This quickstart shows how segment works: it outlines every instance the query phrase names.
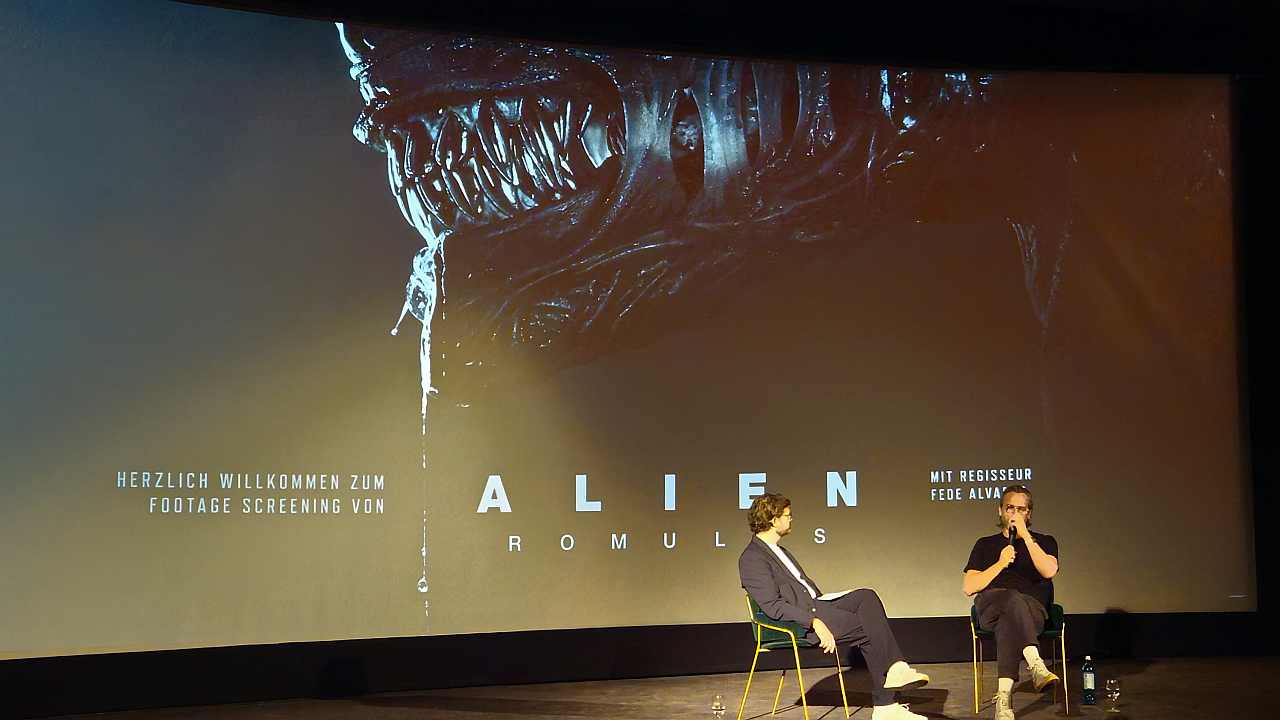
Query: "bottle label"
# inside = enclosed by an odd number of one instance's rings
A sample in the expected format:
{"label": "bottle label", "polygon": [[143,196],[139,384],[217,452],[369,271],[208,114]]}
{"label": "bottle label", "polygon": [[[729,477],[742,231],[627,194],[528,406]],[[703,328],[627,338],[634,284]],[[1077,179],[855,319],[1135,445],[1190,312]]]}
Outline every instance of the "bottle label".
{"label": "bottle label", "polygon": [[1095,690],[1095,674],[1091,672],[1083,673],[1083,689],[1087,691]]}

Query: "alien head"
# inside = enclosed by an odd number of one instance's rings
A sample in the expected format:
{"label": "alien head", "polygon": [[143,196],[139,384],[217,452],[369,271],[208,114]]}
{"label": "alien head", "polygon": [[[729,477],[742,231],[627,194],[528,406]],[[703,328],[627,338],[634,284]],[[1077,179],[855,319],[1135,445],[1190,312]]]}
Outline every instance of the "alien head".
{"label": "alien head", "polygon": [[388,184],[404,216],[425,240],[411,273],[405,310],[424,323],[424,392],[431,388],[431,326],[438,295],[447,298],[444,350],[453,360],[496,359],[512,351],[542,353],[558,363],[575,362],[626,344],[643,343],[790,267],[857,242],[895,203],[885,189],[911,173],[959,109],[984,97],[990,78],[972,79],[962,73],[927,73],[605,51],[465,36],[379,29],[339,24],[339,35],[365,104],[353,128],[357,139],[387,156]]}

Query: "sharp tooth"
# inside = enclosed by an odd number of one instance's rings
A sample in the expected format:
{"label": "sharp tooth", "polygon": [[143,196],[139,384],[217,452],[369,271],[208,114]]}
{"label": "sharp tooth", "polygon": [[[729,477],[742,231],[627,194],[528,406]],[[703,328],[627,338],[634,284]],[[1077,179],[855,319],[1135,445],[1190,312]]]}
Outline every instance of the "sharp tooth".
{"label": "sharp tooth", "polygon": [[555,159],[558,155],[558,144],[555,139],[554,120],[548,121],[547,117],[539,117],[535,130],[535,134],[539,141],[540,150],[547,159]]}
{"label": "sharp tooth", "polygon": [[507,200],[499,189],[502,179],[488,164],[472,161],[471,168],[475,175],[476,186],[480,188],[486,206],[501,218],[509,218],[516,209],[507,204]]}
{"label": "sharp tooth", "polygon": [[571,120],[569,128],[572,137],[580,136],[583,130],[586,126],[595,107],[590,102],[586,101],[577,102],[573,107],[573,111],[570,116]]}
{"label": "sharp tooth", "polygon": [[405,134],[405,168],[406,176],[412,178],[428,176],[433,171],[435,150],[444,121],[438,118],[432,121],[419,117],[408,124]]}
{"label": "sharp tooth", "polygon": [[592,106],[586,104],[584,109],[583,103],[574,103],[572,106],[576,115],[573,115],[571,121],[568,125],[569,131],[569,136],[563,149],[565,162],[569,172],[567,179],[581,177],[597,166],[584,146],[585,139],[584,134],[591,116]]}
{"label": "sharp tooth", "polygon": [[514,182],[514,178],[508,174],[511,154],[508,142],[499,126],[502,122],[492,110],[487,109],[482,114],[477,126],[477,134],[478,142],[484,155],[488,160],[507,181]]}
{"label": "sharp tooth", "polygon": [[523,156],[518,147],[512,147],[512,157],[502,174],[504,180],[509,181],[512,186],[519,187],[523,184],[527,184],[523,177],[525,173],[522,168],[519,158]]}
{"label": "sharp tooth", "polygon": [[517,193],[516,189],[513,184],[508,182],[504,179],[500,180],[502,192],[506,198],[513,206],[518,202],[516,193]]}
{"label": "sharp tooth", "polygon": [[442,174],[448,194],[459,210],[474,219],[480,214],[478,204],[478,188],[472,187],[467,187],[468,184],[460,173],[456,170],[445,170]]}
{"label": "sharp tooth", "polygon": [[472,215],[480,215],[485,208],[484,195],[479,181],[475,158],[469,161],[467,165],[454,173],[470,202],[470,207],[473,211]]}
{"label": "sharp tooth", "polygon": [[510,169],[514,185],[531,196],[540,195],[545,187],[542,183],[541,174],[536,168],[530,152],[526,150],[524,140],[518,137],[513,139]]}
{"label": "sharp tooth", "polygon": [[467,133],[463,129],[460,122],[452,112],[446,112],[445,117],[435,144],[434,157],[436,164],[448,170],[453,168],[463,156],[462,150]]}
{"label": "sharp tooth", "polygon": [[598,116],[589,117],[588,122],[584,127],[580,137],[580,144],[593,168],[599,168],[612,154],[609,146],[607,125],[601,122]]}
{"label": "sharp tooth", "polygon": [[471,130],[476,127],[480,111],[481,102],[477,100],[468,105],[462,106],[456,106],[452,108],[465,129]]}
{"label": "sharp tooth", "polygon": [[470,203],[469,207],[474,215],[482,213],[485,205],[483,195],[478,176],[477,161],[471,157],[465,166],[454,172]]}
{"label": "sharp tooth", "polygon": [[473,132],[464,129],[461,133],[459,145],[459,158],[464,160],[473,155],[475,143],[473,139]]}
{"label": "sharp tooth", "polygon": [[420,123],[411,121],[405,134],[404,147],[404,168],[406,177],[419,176],[423,158],[421,157],[424,143],[426,139],[426,128]]}
{"label": "sharp tooth", "polygon": [[535,157],[536,151],[527,149],[521,154],[524,172],[521,178],[529,180],[531,187],[526,187],[527,190],[532,190],[532,194],[542,194],[550,190],[552,184],[545,174],[538,161]]}
{"label": "sharp tooth", "polygon": [[551,190],[555,185],[552,172],[541,148],[540,129],[530,129],[530,123],[523,123],[520,127],[522,141],[522,162],[530,177],[540,190]]}
{"label": "sharp tooth", "polygon": [[424,147],[429,151],[433,148],[446,118],[446,111],[442,108],[437,108],[429,113],[417,115],[411,118],[413,122],[421,125],[426,132],[426,136],[427,141]]}
{"label": "sharp tooth", "polygon": [[441,209],[439,201],[431,196],[427,189],[421,181],[413,184],[410,194],[417,198],[418,201],[426,212],[439,220],[443,222]]}
{"label": "sharp tooth", "polygon": [[522,100],[519,96],[511,98],[496,98],[494,102],[496,108],[502,119],[509,123],[513,124],[519,122],[522,110]]}
{"label": "sharp tooth", "polygon": [[512,155],[512,146],[511,135],[513,134],[511,128],[504,123],[500,125],[500,121],[494,116],[492,128],[494,131],[495,142],[494,147],[497,153],[494,159],[499,165],[510,164]]}
{"label": "sharp tooth", "polygon": [[505,197],[500,187],[505,182],[498,174],[486,164],[473,161],[472,168],[475,172],[476,181],[490,207],[499,215],[503,217],[510,217],[516,210],[512,203]]}
{"label": "sharp tooth", "polygon": [[566,99],[562,106],[561,111],[556,118],[554,124],[559,147],[563,150],[567,146],[572,126],[573,116],[578,104],[571,99]]}
{"label": "sharp tooth", "polygon": [[457,210],[455,204],[448,199],[442,176],[442,171],[436,171],[429,179],[416,184],[414,188],[421,193],[428,209],[447,227],[452,228],[457,219]]}
{"label": "sharp tooth", "polygon": [[548,127],[547,121],[544,117],[539,122],[538,134],[541,139],[540,144],[544,166],[551,170],[550,174],[557,187],[563,186],[563,179],[561,175],[559,166],[560,152],[554,137],[554,131]]}

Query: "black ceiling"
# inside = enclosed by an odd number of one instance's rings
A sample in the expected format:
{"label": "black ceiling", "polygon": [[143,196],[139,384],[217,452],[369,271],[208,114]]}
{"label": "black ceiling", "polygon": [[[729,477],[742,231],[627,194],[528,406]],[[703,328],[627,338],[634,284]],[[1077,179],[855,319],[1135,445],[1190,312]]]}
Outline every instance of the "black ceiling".
{"label": "black ceiling", "polygon": [[1271,50],[1274,2],[1183,0],[1160,2],[1133,0],[1014,0],[970,2],[842,2],[779,0],[773,4],[709,2],[541,0],[416,0],[200,0],[202,4],[328,20],[344,20],[593,44],[606,44],[675,52],[844,60],[897,65],[982,68],[1019,68],[1267,74],[1274,54]]}

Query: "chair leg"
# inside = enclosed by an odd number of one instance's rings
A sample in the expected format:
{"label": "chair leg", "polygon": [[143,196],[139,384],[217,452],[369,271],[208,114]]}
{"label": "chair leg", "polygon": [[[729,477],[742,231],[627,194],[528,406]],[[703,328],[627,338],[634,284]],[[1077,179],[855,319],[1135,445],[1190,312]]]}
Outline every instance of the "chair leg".
{"label": "chair leg", "polygon": [[757,647],[749,673],[737,716],[737,720],[742,720],[743,713],[745,706],[745,702],[748,696],[753,676],[757,663],[760,652],[760,646],[758,641]]}
{"label": "chair leg", "polygon": [[776,714],[777,708],[779,703],[781,691],[784,685],[786,669],[783,669],[780,674],[779,681],[775,695],[775,700],[770,715],[772,716]]}
{"label": "chair leg", "polygon": [[985,679],[985,655],[981,637],[978,641],[978,678],[979,700],[984,693]]}
{"label": "chair leg", "polygon": [[793,652],[797,670],[797,678],[799,685],[803,711],[804,720],[809,720],[809,716],[806,693],[798,651],[798,647],[792,638]]}
{"label": "chair leg", "polygon": [[837,675],[839,682],[844,710],[845,717],[849,719],[850,715],[842,668],[840,658],[839,648],[837,647],[835,653],[837,665]]}
{"label": "chair leg", "polygon": [[976,715],[979,711],[979,674],[978,646],[976,639],[972,641],[972,667],[973,693],[974,712]]}
{"label": "chair leg", "polygon": [[972,661],[973,693],[974,703],[974,710],[975,716],[979,711],[980,684],[981,682],[981,641],[973,630],[971,623]]}
{"label": "chair leg", "polygon": [[1062,667],[1062,672],[1061,681],[1063,693],[1064,716],[1069,716],[1069,689],[1067,683],[1068,669],[1066,664],[1067,656],[1065,643],[1066,625],[1064,620],[1060,635]]}
{"label": "chair leg", "polygon": [[[1058,664],[1058,647],[1056,643],[1053,643],[1051,637],[1051,658],[1050,669],[1056,668]],[[1060,690],[1060,683],[1054,683],[1053,691],[1054,693],[1054,702],[1056,705],[1058,698],[1058,694]]]}

